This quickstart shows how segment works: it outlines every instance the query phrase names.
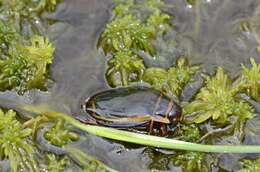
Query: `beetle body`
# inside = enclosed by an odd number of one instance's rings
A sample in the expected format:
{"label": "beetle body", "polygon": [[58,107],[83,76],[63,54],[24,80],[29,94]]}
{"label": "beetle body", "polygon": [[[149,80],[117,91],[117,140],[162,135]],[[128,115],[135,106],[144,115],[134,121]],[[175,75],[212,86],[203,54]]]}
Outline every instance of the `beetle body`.
{"label": "beetle body", "polygon": [[180,106],[171,99],[165,96],[160,92],[150,88],[142,87],[123,87],[121,88],[111,89],[98,93],[87,99],[84,106],[84,110],[90,114],[95,119],[97,124],[111,127],[124,128],[129,128],[148,127],[149,125],[150,131],[148,132],[152,132],[153,124],[163,124],[165,129],[165,125],[171,126],[175,124],[181,120],[182,115]]}

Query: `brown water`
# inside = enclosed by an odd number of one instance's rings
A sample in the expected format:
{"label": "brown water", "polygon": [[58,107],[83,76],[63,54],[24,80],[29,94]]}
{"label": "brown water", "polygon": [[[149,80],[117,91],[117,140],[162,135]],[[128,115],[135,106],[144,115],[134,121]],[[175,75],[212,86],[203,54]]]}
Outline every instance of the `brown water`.
{"label": "brown water", "polygon": [[[43,17],[51,21],[56,20],[59,22],[50,25],[47,31],[49,37],[55,43],[56,47],[54,62],[51,68],[51,77],[54,82],[50,82],[48,92],[43,92],[34,90],[22,97],[17,96],[14,92],[8,92],[0,93],[0,100],[1,105],[7,106],[15,108],[18,103],[29,103],[33,104],[44,103],[48,103],[52,109],[75,115],[84,115],[80,110],[80,105],[87,97],[100,90],[108,88],[105,81],[104,74],[106,67],[106,57],[99,52],[96,47],[97,39],[107,23],[111,18],[112,0],[66,0],[59,5],[57,11],[53,14],[44,14]],[[168,47],[168,56],[165,57],[164,64],[159,60],[160,66],[167,66],[174,61],[175,56],[171,55],[177,48],[179,53],[187,55],[191,64],[201,63],[206,72],[213,73],[216,66],[222,66],[233,77],[237,76],[241,68],[240,63],[249,64],[249,58],[254,57],[259,64],[260,62],[260,53],[256,51],[256,47],[260,40],[257,40],[254,35],[240,31],[240,22],[255,15],[257,7],[260,3],[260,0],[200,0],[197,6],[189,7],[184,0],[169,0],[165,2],[172,5],[162,9],[174,15],[172,22],[176,28],[171,35],[176,41],[176,47]],[[175,152],[120,143],[86,134],[86,140],[76,144],[84,151],[93,155],[114,169],[121,171],[149,171],[153,169],[171,171],[181,171],[181,167],[174,167],[172,160]],[[253,155],[217,154],[220,158],[212,163],[212,171],[218,171],[222,169],[230,171],[239,169],[240,167],[238,160],[242,157]],[[247,132],[245,143],[252,144],[260,144],[260,120],[257,116],[254,120],[248,122],[246,132]],[[148,62],[148,64],[156,64],[157,60]],[[216,154],[209,154],[206,156],[210,157]]]}

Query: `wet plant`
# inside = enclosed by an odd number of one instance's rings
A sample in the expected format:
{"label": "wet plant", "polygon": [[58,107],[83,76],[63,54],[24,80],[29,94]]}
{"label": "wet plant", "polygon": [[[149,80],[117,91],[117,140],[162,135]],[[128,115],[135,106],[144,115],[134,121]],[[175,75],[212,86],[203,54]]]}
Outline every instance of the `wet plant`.
{"label": "wet plant", "polygon": [[185,152],[187,153],[183,153],[176,155],[173,159],[173,161],[174,165],[179,166],[181,166],[183,171],[185,172],[196,171],[205,172],[209,171],[209,168],[205,165],[206,163],[206,155],[204,153],[198,152]]}
{"label": "wet plant", "polygon": [[187,114],[196,113],[194,120],[195,123],[201,123],[211,118],[213,120],[217,122],[224,123],[228,121],[228,116],[235,114],[240,115],[237,112],[244,110],[246,111],[244,118],[249,119],[253,117],[252,110],[249,105],[244,105],[247,103],[243,101],[235,99],[235,96],[237,92],[236,89],[233,89],[231,80],[226,73],[225,75],[223,68],[218,67],[215,77],[205,76],[206,84],[200,91],[197,95],[194,101],[189,104],[185,107],[185,111]]}
{"label": "wet plant", "polygon": [[175,132],[174,137],[179,139],[180,140],[191,142],[198,142],[201,136],[199,126],[195,124],[190,124],[192,125],[182,125],[178,128],[176,134]]}
{"label": "wet plant", "polygon": [[9,57],[6,59],[0,61],[0,90],[14,89],[15,87],[19,92],[21,94],[25,93],[24,92],[33,88],[44,88],[46,80],[47,72],[47,67],[52,61],[54,49],[53,45],[45,38],[39,36],[31,37],[30,43],[27,45],[15,45],[17,46],[9,51]]}
{"label": "wet plant", "polygon": [[[101,35],[98,42],[98,47],[102,47],[103,51],[107,54],[110,53],[113,57],[108,61],[107,78],[108,82],[110,86],[114,87],[123,85],[126,86],[131,80],[138,81],[137,79],[141,80],[141,71],[145,68],[141,59],[135,57],[138,52],[143,51],[153,56],[156,52],[153,43],[159,35],[161,37],[170,29],[169,21],[170,17],[168,14],[161,12],[160,7],[165,4],[161,0],[143,1],[137,1],[129,0],[125,1],[119,0],[115,0],[116,5],[113,11],[115,15],[112,21],[106,27],[104,31]],[[119,64],[121,62],[119,70],[111,66]],[[119,73],[121,82],[116,79],[115,74]],[[122,56],[126,62],[122,66]],[[128,74],[130,70],[135,75]],[[125,58],[130,57],[129,60]]]}
{"label": "wet plant", "polygon": [[[24,92],[33,88],[45,89],[48,73],[48,65],[52,62],[54,47],[48,40],[48,39],[41,36],[43,28],[40,28],[41,22],[39,15],[46,10],[55,9],[57,0],[40,0],[36,1],[26,0],[17,0],[7,1],[1,1],[0,10],[0,27],[1,25],[0,34],[1,53],[0,62],[0,90],[2,91],[16,89],[20,94],[24,94]],[[39,11],[38,11],[40,7],[42,9]]]}
{"label": "wet plant", "polygon": [[115,172],[117,171],[107,166],[102,162],[98,160],[90,155],[86,154],[80,150],[76,148],[69,146],[67,146],[66,149],[71,157],[79,163],[83,171],[90,172],[94,171],[111,172]]}
{"label": "wet plant", "polygon": [[239,92],[243,92],[247,94],[253,98],[255,100],[259,102],[260,100],[260,64],[257,64],[253,58],[250,58],[251,66],[251,68],[247,68],[246,66],[242,64],[242,72],[240,76],[235,82],[234,85]]}
{"label": "wet plant", "polygon": [[70,131],[65,127],[64,122],[62,119],[59,119],[53,126],[51,129],[47,129],[44,135],[45,138],[53,145],[57,146],[62,147],[66,145],[70,142],[79,140],[80,136],[79,135],[75,133]]}
{"label": "wet plant", "polygon": [[243,100],[235,97],[238,92],[237,86],[232,85],[232,81],[224,71],[223,69],[219,67],[216,72],[216,75],[212,77],[205,75],[205,87],[201,88],[198,94],[196,95],[195,100],[190,103],[183,108],[186,114],[186,117],[192,117],[191,121],[195,123],[202,123],[208,120],[212,120],[216,124],[222,124],[226,125],[230,123],[230,117],[234,116],[237,118],[235,123],[233,123],[235,130],[239,130],[242,140],[243,132],[243,127],[246,120],[254,117],[253,108],[248,103]]}
{"label": "wet plant", "polygon": [[0,156],[2,160],[7,159],[9,159],[11,168],[13,172],[19,171],[22,169],[28,171],[39,171],[37,162],[35,158],[36,149],[33,144],[33,143],[29,138],[31,134],[31,129],[25,128],[22,125],[17,119],[16,121],[16,114],[14,111],[10,110],[6,112],[0,110],[0,138],[1,136],[0,143]]}
{"label": "wet plant", "polygon": [[135,50],[143,50],[147,52],[152,53],[154,52],[154,50],[151,44],[151,43],[154,38],[155,34],[152,28],[148,27],[144,25],[137,19],[133,16],[131,15],[127,15],[121,18],[117,18],[107,25],[107,26],[105,30],[102,34],[100,38],[99,44],[103,49],[105,53],[122,51],[134,49]]}
{"label": "wet plant", "polygon": [[44,11],[53,12],[55,11],[57,4],[61,2],[63,0],[38,0],[38,3],[35,9],[36,9],[37,12],[40,13]]}
{"label": "wet plant", "polygon": [[178,59],[175,66],[170,68],[167,70],[160,68],[149,68],[145,70],[143,78],[144,81],[147,82],[154,88],[161,91],[166,94],[171,96],[172,97],[179,96],[182,90],[187,83],[191,81],[193,75],[198,71],[200,67],[196,65],[194,66],[189,66],[188,62],[187,62],[186,58],[183,57]]}
{"label": "wet plant", "polygon": [[161,35],[165,34],[170,28],[169,23],[168,25],[170,17],[168,14],[163,13],[159,10],[155,10],[148,18],[147,21],[147,25],[153,27],[155,31],[156,32],[160,34]]}
{"label": "wet plant", "polygon": [[[106,73],[106,77],[109,84],[109,85],[113,87],[122,85],[125,86],[129,85],[129,83],[133,82],[138,81],[140,80],[143,74],[145,68],[142,59],[131,51],[122,51],[115,53],[114,57],[109,60],[108,63],[108,68]],[[120,80],[117,79],[120,78]]]}
{"label": "wet plant", "polygon": [[238,170],[238,172],[258,172],[260,169],[260,159],[252,160],[247,159],[243,159],[241,162],[241,163],[243,167],[242,169]]}
{"label": "wet plant", "polygon": [[45,158],[46,160],[48,165],[47,166],[47,170],[51,172],[63,172],[68,164],[69,160],[70,159],[66,156],[61,156],[61,157],[51,153],[47,154],[46,153]]}

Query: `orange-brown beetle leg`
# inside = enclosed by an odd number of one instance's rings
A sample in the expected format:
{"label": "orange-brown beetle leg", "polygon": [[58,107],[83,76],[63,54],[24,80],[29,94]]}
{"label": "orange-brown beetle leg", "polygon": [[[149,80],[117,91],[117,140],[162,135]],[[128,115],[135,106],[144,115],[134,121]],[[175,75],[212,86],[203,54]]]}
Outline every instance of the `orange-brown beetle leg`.
{"label": "orange-brown beetle leg", "polygon": [[166,124],[161,124],[160,127],[160,135],[164,137],[164,136],[168,135]]}
{"label": "orange-brown beetle leg", "polygon": [[153,134],[153,129],[154,123],[153,118],[150,122],[149,126],[149,130],[148,134],[151,135]]}

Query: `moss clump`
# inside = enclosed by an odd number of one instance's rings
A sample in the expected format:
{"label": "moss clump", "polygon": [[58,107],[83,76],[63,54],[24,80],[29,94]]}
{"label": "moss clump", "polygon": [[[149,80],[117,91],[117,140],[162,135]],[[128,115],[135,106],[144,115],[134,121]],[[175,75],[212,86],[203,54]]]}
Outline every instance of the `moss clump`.
{"label": "moss clump", "polygon": [[53,145],[57,146],[62,147],[66,145],[70,142],[79,140],[79,135],[75,133],[70,131],[66,128],[65,129],[64,121],[62,120],[58,120],[57,123],[54,124],[52,128],[46,131],[44,135],[46,139],[47,140]]}
{"label": "moss clump", "polygon": [[0,157],[2,160],[7,159],[11,160],[10,161],[11,170],[15,172],[19,171],[22,169],[26,171],[39,171],[38,166],[38,164],[35,158],[36,149],[33,145],[33,143],[29,138],[31,135],[31,129],[25,128],[24,128],[20,122],[16,120],[16,114],[14,111],[10,110],[6,112],[0,110],[0,138],[1,136],[0,143]]}
{"label": "moss clump", "polygon": [[176,155],[175,156],[173,159],[173,164],[177,166],[181,166],[183,171],[186,172],[195,171],[199,171],[204,172],[209,171],[209,169],[206,165],[206,155],[204,153],[198,152],[186,152],[188,153],[184,153]]}
{"label": "moss clump", "polygon": [[236,88],[239,92],[243,92],[247,94],[257,101],[259,102],[260,100],[260,64],[257,64],[253,58],[250,59],[251,64],[251,68],[247,68],[246,66],[242,64],[242,72],[241,74],[235,82],[234,84]]}
{"label": "moss clump", "polygon": [[114,53],[119,51],[132,50],[132,49],[137,50],[143,50],[150,53],[153,53],[153,48],[151,44],[151,43],[154,38],[155,34],[152,28],[148,27],[144,25],[137,19],[131,15],[127,15],[121,18],[117,18],[107,25],[106,29],[105,30],[102,34],[100,40],[99,47],[100,45],[103,49],[105,53],[111,52]]}
{"label": "moss clump", "polygon": [[[108,67],[106,75],[107,80],[110,86],[114,87],[122,85],[125,86],[129,85],[129,83],[133,82],[138,81],[140,80],[143,74],[145,68],[143,62],[143,60],[138,56],[130,51],[121,51],[116,53],[115,52],[114,58],[111,58],[108,62]],[[118,75],[121,81],[121,82],[118,83],[117,77]]]}
{"label": "moss clump", "polygon": [[241,163],[243,166],[243,168],[237,171],[240,172],[256,172],[260,171],[260,159],[253,160],[245,159],[241,161]]}
{"label": "moss clump", "polygon": [[16,88],[20,94],[23,94],[24,92],[33,88],[44,88],[46,80],[47,73],[47,67],[52,61],[54,49],[53,45],[47,39],[39,36],[35,36],[31,38],[29,45],[21,45],[17,44],[15,48],[11,49],[8,53],[9,55],[6,59],[0,60],[0,90],[12,89]]}
{"label": "moss clump", "polygon": [[146,69],[143,78],[143,80],[149,83],[153,87],[156,89],[161,91],[166,94],[172,96],[170,97],[179,96],[184,86],[189,82],[190,82],[193,74],[198,71],[199,67],[200,66],[189,66],[187,61],[186,59],[182,57],[177,60],[175,67],[172,67],[167,70],[160,68],[150,68]]}
{"label": "moss clump", "polygon": [[[185,108],[185,113],[195,115],[193,121],[196,123],[200,123],[204,122],[209,119],[211,119],[218,123],[225,123],[228,121],[228,117],[232,115],[237,115],[241,120],[253,118],[253,115],[251,106],[247,104],[247,103],[240,99],[235,98],[236,93],[237,95],[237,90],[232,88],[232,83],[230,79],[227,74],[225,74],[223,69],[219,67],[216,72],[216,76],[212,77],[208,76],[205,76],[206,84],[200,91],[196,96],[195,100],[189,104]],[[243,112],[243,114],[240,113]]]}
{"label": "moss clump", "polygon": [[[144,1],[140,1],[126,0],[128,1],[117,0],[115,8],[112,10],[115,16],[111,22],[106,27],[104,31],[101,35],[97,46],[101,47],[106,54],[110,53],[113,57],[108,61],[107,78],[108,84],[113,87],[120,86],[126,86],[133,81],[141,81],[144,68],[143,60],[137,55],[140,51],[144,51],[153,56],[156,52],[153,43],[157,38],[158,36],[162,37],[167,31],[170,27],[169,22],[170,17],[168,14],[161,12],[160,7],[165,4],[161,0]],[[115,76],[119,72],[119,77]]]}

